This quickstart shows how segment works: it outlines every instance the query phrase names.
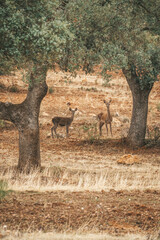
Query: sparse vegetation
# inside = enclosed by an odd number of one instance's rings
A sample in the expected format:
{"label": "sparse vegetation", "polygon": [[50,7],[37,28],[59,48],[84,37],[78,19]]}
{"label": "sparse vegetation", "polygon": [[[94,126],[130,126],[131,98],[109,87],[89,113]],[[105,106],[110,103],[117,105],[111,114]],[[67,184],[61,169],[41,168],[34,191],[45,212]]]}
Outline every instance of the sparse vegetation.
{"label": "sparse vegetation", "polygon": [[111,86],[111,84],[107,81],[105,81],[102,85],[103,87],[107,87],[110,88]]}
{"label": "sparse vegetation", "polygon": [[48,91],[50,95],[51,94],[55,91],[54,90],[51,86]]}
{"label": "sparse vegetation", "polygon": [[87,137],[87,141],[88,139],[89,143],[92,143],[90,144],[94,143],[95,140],[99,139],[99,136],[97,132],[97,123],[94,123],[90,124],[86,124],[82,126],[82,128],[85,134],[86,132],[88,136]]}
{"label": "sparse vegetation", "polygon": [[17,86],[15,85],[11,85],[13,86],[9,87],[9,92],[15,93],[19,92],[19,90]]}
{"label": "sparse vegetation", "polygon": [[157,105],[157,109],[160,113],[160,103],[158,104]]}
{"label": "sparse vegetation", "polygon": [[2,180],[0,180],[0,203],[10,192],[10,190],[8,190],[8,185],[6,181]]}
{"label": "sparse vegetation", "polygon": [[158,125],[156,126],[155,124],[155,126],[148,128],[147,127],[147,132],[148,138],[146,142],[146,146],[149,147],[153,147],[155,145],[160,146],[160,129]]}
{"label": "sparse vegetation", "polygon": [[89,91],[98,92],[97,88],[93,87],[91,88],[87,88],[84,90]]}
{"label": "sparse vegetation", "polygon": [[84,91],[93,92],[98,92],[98,89],[95,87],[87,88],[82,86],[81,85],[80,90]]}
{"label": "sparse vegetation", "polygon": [[5,123],[4,120],[0,120],[0,128],[4,128],[5,127]]}

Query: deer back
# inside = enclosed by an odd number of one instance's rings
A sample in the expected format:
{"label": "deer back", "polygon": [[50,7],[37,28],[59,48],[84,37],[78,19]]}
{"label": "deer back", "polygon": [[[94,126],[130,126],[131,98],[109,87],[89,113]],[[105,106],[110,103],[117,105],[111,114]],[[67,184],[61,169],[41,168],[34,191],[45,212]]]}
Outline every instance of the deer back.
{"label": "deer back", "polygon": [[109,123],[113,122],[112,121],[112,116],[110,115],[109,117],[107,112],[105,113],[102,112],[98,114],[98,117],[99,121]]}
{"label": "deer back", "polygon": [[105,122],[108,116],[108,115],[109,114],[105,113],[102,112],[98,114],[98,118],[100,122],[101,121]]}
{"label": "deer back", "polygon": [[53,124],[57,124],[61,126],[70,125],[72,121],[72,119],[71,118],[63,117],[54,117],[52,120]]}

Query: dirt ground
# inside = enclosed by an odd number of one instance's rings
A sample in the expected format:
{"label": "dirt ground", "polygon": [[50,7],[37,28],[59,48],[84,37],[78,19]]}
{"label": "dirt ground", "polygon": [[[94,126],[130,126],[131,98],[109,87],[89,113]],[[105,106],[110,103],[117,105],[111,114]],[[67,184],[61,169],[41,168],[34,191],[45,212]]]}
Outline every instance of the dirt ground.
{"label": "dirt ground", "polygon": [[[132,149],[125,145],[124,138],[127,134],[132,108],[132,99],[130,91],[122,74],[113,74],[112,79],[109,83],[104,84],[101,78],[94,75],[90,76],[80,75],[75,78],[69,75],[64,76],[62,72],[56,73],[50,71],[47,77],[47,81],[49,88],[48,93],[41,104],[40,121],[41,157],[43,167],[58,166],[60,169],[69,171],[73,173],[78,172],[93,172],[115,168],[118,172],[117,163],[117,159],[127,154],[137,155],[144,165],[154,169],[156,173],[160,174],[160,145],[156,137],[155,129],[159,129],[160,123],[160,82],[155,83],[149,98],[149,102],[148,125],[149,133],[146,146],[139,149]],[[141,233],[152,234],[160,229],[160,185],[153,189],[145,188],[143,191],[138,189],[132,190],[119,190],[111,189],[108,191],[103,190],[99,191],[90,191],[89,189],[85,191],[48,191],[44,192],[30,191],[14,191],[7,196],[0,204],[0,226],[7,225],[8,229],[25,231],[29,229],[33,231],[37,230],[50,231],[54,229],[58,231],[70,231],[81,228],[84,232],[90,231],[105,232],[116,235],[127,233]],[[14,126],[7,122],[1,122],[0,135],[0,171],[17,165],[18,159],[18,133]],[[0,90],[0,101],[10,101],[13,103],[19,103],[24,100],[27,92],[27,85],[23,82],[19,80],[21,76],[19,73],[11,77],[4,76],[0,78],[1,87]],[[77,107],[78,109],[69,132],[70,137],[66,140],[65,135],[65,128],[58,128],[57,132],[62,136],[58,139],[54,138],[52,140],[50,130],[52,126],[51,119],[56,115],[60,116],[69,115],[67,103],[70,102],[73,108]],[[105,127],[103,129],[103,135],[100,139],[98,132],[96,115],[102,111],[106,111],[106,107],[103,102],[104,99],[108,100],[112,98],[111,107],[112,114],[118,113],[118,117],[114,117],[112,126],[113,136],[107,135]],[[123,166],[119,169],[125,173],[129,167]],[[10,89],[13,84],[16,90]]]}
{"label": "dirt ground", "polygon": [[9,229],[16,230],[18,226],[23,231],[30,229],[30,231],[41,230],[45,232],[54,230],[61,231],[70,231],[82,228],[84,232],[95,230],[99,232],[106,232],[112,234],[117,234],[141,232],[153,233],[158,230],[157,227],[159,225],[160,217],[160,192],[156,191],[147,191],[143,192],[135,191],[130,192],[124,191],[113,191],[107,192],[102,191],[101,193],[85,191],[87,192],[47,192],[43,193],[33,192],[18,192],[10,194],[5,201],[0,204],[0,218],[1,224],[7,225]]}

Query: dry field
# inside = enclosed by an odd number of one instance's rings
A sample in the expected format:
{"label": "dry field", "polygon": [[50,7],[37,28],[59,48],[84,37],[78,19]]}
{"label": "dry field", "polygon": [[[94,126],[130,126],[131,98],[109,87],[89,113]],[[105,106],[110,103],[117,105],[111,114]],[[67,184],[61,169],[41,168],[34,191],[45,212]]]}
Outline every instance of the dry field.
{"label": "dry field", "polygon": [[[0,180],[5,180],[12,191],[0,204],[0,238],[9,239],[44,239],[48,240],[55,239],[75,240],[83,239],[89,240],[93,239],[106,240],[157,240],[160,235],[160,138],[158,141],[160,122],[160,82],[155,83],[149,98],[148,128],[149,132],[146,147],[134,150],[126,146],[124,139],[129,128],[132,106],[132,96],[122,73],[112,74],[112,80],[105,85],[101,78],[94,75],[86,76],[82,73],[75,77],[60,72],[56,73],[49,71],[47,77],[49,90],[41,105],[40,120],[41,158],[43,168],[41,172],[34,172],[28,176],[17,174],[14,169],[18,161],[18,133],[14,126],[7,122],[0,121]],[[25,98],[28,86],[20,80],[22,74],[18,73],[12,77],[0,76],[0,101],[10,101],[14,103],[21,103]],[[69,115],[67,102],[71,102],[71,107],[78,108],[69,132],[70,138],[65,139],[65,128],[58,127],[57,131],[60,137],[52,139],[50,130],[52,126],[51,120],[55,115],[62,116]],[[107,135],[105,127],[103,127],[103,136],[99,138],[97,120],[97,114],[106,109],[103,99],[112,99],[111,106],[111,111],[114,116],[112,127],[113,135]]]}

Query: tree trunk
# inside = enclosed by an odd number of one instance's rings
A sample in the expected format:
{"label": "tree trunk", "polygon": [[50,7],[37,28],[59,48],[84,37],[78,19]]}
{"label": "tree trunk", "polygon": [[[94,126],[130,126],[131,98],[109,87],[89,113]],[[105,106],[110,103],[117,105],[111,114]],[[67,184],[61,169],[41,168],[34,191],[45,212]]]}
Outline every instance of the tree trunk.
{"label": "tree trunk", "polygon": [[6,120],[13,122],[18,129],[19,133],[19,153],[18,170],[28,173],[33,169],[41,167],[40,150],[39,127],[39,119],[40,105],[42,100],[47,92],[46,76],[47,70],[45,67],[38,67],[36,66],[30,76],[30,82],[26,99],[20,104],[4,103],[0,102],[0,118]]}
{"label": "tree trunk", "polygon": [[149,94],[153,86],[154,85],[150,85],[142,89],[138,81],[137,82],[137,77],[136,72],[133,72],[130,68],[129,70],[123,69],[123,72],[125,76],[129,86],[132,94],[133,104],[132,114],[130,127],[129,132],[127,137],[127,141],[131,146],[136,147],[140,147],[144,145],[145,143],[145,138],[147,122],[148,108],[148,102]]}

